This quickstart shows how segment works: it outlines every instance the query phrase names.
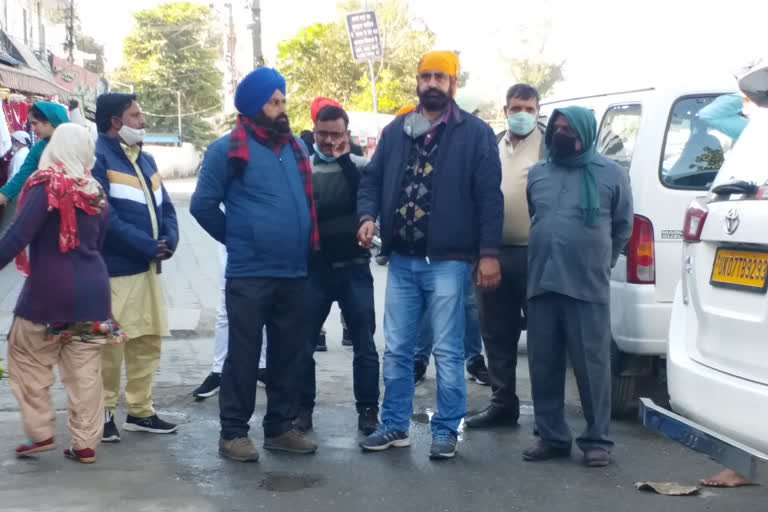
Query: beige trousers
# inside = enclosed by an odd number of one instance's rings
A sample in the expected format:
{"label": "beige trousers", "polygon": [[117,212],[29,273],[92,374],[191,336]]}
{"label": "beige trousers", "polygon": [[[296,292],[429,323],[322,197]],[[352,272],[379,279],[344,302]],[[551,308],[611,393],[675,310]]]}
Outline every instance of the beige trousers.
{"label": "beige trousers", "polygon": [[162,338],[158,336],[143,336],[130,339],[121,344],[105,346],[103,356],[104,409],[114,414],[120,390],[122,365],[125,361],[126,376],[125,396],[129,415],[139,418],[146,418],[155,415],[152,397],[152,384],[154,375],[160,362],[162,350]]}
{"label": "beige trousers", "polygon": [[25,432],[31,442],[40,442],[54,437],[56,413],[48,390],[55,383],[54,365],[58,365],[61,379],[68,396],[68,428],[71,435],[73,448],[79,450],[87,448],[95,449],[101,440],[104,420],[102,405],[103,391],[101,375],[103,345],[78,342],[63,343],[46,340],[46,326],[16,316],[8,340],[8,370],[10,387],[19,404]]}

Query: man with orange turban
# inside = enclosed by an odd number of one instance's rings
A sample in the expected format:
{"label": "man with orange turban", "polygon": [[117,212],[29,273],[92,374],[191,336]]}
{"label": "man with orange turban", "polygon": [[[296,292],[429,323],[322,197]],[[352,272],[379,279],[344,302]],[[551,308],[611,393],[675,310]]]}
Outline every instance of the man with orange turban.
{"label": "man with orange turban", "polygon": [[500,189],[501,167],[495,134],[483,121],[460,109],[454,101],[459,64],[458,57],[453,52],[430,52],[421,59],[418,66],[417,89],[420,103],[412,112],[397,117],[384,129],[376,151],[361,180],[358,193],[359,243],[370,248],[375,231],[374,219],[381,217],[382,254],[391,254],[385,303],[384,325],[386,344],[383,366],[385,393],[381,411],[382,425],[361,443],[362,450],[378,451],[410,445],[408,434],[414,390],[413,364],[414,350],[422,320],[427,321],[434,335],[434,353],[437,370],[437,410],[431,422],[433,440],[429,458],[442,459],[455,457],[458,428],[466,412],[466,387],[464,369],[465,302],[473,264],[477,262],[476,284],[483,288],[495,288],[500,280],[499,254],[503,219],[503,197]]}

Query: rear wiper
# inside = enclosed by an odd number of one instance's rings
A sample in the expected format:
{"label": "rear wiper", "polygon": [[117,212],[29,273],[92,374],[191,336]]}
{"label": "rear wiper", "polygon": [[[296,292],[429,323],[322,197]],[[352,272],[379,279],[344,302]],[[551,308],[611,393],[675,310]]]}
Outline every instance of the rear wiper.
{"label": "rear wiper", "polygon": [[735,194],[739,194],[752,195],[757,193],[759,188],[756,183],[735,179],[730,180],[720,184],[712,189],[712,193],[713,193],[719,196]]}

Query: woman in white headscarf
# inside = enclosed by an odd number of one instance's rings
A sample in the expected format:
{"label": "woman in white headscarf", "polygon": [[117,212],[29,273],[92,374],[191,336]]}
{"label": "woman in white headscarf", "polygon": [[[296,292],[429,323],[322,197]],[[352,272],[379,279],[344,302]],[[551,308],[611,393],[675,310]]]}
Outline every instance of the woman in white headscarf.
{"label": "woman in white headscarf", "polygon": [[16,131],[11,136],[14,152],[13,156],[10,162],[8,178],[9,180],[18,172],[27,156],[29,153],[29,148],[31,141],[29,134],[24,131]]}
{"label": "woman in white headscarf", "polygon": [[[24,428],[29,440],[15,450],[19,457],[55,449],[55,412],[51,403],[49,389],[55,379],[53,368],[56,364],[68,395],[68,423],[73,445],[63,453],[68,457],[87,463],[95,461],[95,448],[101,440],[103,424],[101,364],[103,344],[118,342],[123,339],[110,319],[110,293],[107,269],[100,252],[107,224],[107,205],[103,191],[88,170],[94,163],[94,142],[85,128],[67,123],[55,131],[40,160],[39,169],[28,178],[19,197],[18,214],[8,230],[0,239],[0,269],[16,258],[17,266],[27,277],[14,311],[15,317],[8,343],[8,369],[10,386],[19,403]],[[25,249],[29,246],[29,259]]]}

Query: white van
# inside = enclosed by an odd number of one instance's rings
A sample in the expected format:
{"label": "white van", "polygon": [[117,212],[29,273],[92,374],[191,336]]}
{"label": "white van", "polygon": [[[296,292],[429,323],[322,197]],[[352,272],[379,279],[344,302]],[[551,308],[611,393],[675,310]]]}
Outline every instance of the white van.
{"label": "white van", "polygon": [[664,376],[667,333],[676,284],[680,280],[683,219],[686,208],[692,199],[708,190],[733,143],[731,138],[711,127],[697,115],[718,96],[738,91],[733,80],[724,80],[722,84],[705,84],[692,77],[686,86],[668,86],[589,96],[542,103],[542,116],[547,119],[555,108],[571,105],[585,106],[594,112],[598,123],[597,149],[603,155],[612,159],[629,172],[632,184],[635,216],[633,236],[611,275],[611,304],[613,384],[613,410],[615,417],[634,412],[637,406],[636,388],[638,377]]}

